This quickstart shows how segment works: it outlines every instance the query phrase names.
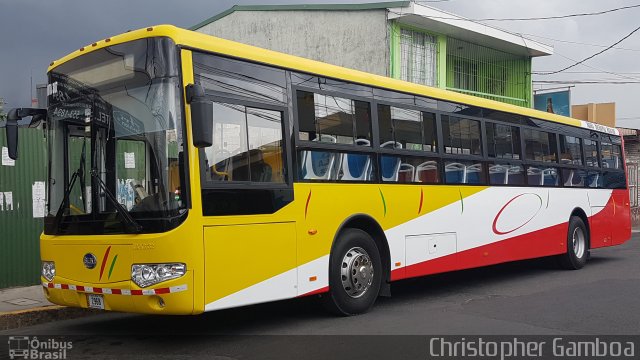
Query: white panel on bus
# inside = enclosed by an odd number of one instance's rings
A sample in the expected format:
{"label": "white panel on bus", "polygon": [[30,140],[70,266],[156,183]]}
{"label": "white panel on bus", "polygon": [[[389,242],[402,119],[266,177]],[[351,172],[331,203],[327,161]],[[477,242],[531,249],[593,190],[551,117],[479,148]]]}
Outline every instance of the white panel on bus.
{"label": "white panel on bus", "polygon": [[411,265],[433,259],[452,254],[457,251],[457,238],[456,233],[441,233],[439,234],[410,235],[405,237],[406,245],[406,264]]}

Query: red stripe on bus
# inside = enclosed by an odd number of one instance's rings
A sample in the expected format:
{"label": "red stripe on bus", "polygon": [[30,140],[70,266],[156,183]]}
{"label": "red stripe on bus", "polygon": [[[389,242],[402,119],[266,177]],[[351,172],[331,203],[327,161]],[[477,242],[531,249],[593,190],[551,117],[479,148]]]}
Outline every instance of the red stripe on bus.
{"label": "red stripe on bus", "polygon": [[303,297],[320,294],[325,293],[329,291],[329,287],[327,286],[322,288],[308,292],[298,296],[299,297]]}
{"label": "red stripe on bus", "polygon": [[104,270],[108,257],[110,252],[111,246],[109,246],[106,251],[104,256],[102,262],[99,275],[99,279],[101,280]]}

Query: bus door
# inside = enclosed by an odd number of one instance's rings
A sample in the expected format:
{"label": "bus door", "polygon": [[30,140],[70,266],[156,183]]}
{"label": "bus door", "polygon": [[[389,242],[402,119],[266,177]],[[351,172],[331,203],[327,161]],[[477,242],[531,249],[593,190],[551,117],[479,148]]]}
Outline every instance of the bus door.
{"label": "bus door", "polygon": [[213,145],[201,149],[199,158],[201,175],[202,211],[204,218],[205,292],[206,310],[212,310],[295,297],[297,292],[296,228],[292,206],[288,206],[293,200],[293,185],[285,165],[290,163],[290,155],[285,149],[285,108],[263,104],[250,104],[235,100],[214,97],[213,108]]}

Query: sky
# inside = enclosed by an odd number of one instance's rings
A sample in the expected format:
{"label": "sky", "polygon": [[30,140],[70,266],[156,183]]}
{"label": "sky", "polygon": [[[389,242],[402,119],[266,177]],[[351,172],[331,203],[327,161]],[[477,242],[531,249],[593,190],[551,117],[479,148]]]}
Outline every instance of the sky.
{"label": "sky", "polygon": [[[5,108],[30,106],[32,85],[46,82],[46,70],[49,63],[83,46],[98,40],[130,30],[165,23],[187,28],[231,7],[235,4],[342,3],[371,2],[376,0],[274,0],[268,2],[237,0],[0,0],[0,96],[6,103]],[[552,71],[561,69],[593,54],[616,42],[639,26],[640,7],[602,15],[577,17],[554,20],[516,21],[483,21],[488,25],[523,34],[527,37],[554,47],[554,55],[533,59],[533,71]],[[640,62],[636,60],[640,54],[640,30],[614,48],[563,73],[545,76],[535,76],[533,80],[597,80],[639,82],[630,84],[581,84],[571,88],[572,104],[616,102],[618,126],[640,127]],[[639,0],[432,0],[419,2],[471,19],[544,17],[601,11],[614,8],[640,4]],[[546,88],[559,86],[545,84]]]}

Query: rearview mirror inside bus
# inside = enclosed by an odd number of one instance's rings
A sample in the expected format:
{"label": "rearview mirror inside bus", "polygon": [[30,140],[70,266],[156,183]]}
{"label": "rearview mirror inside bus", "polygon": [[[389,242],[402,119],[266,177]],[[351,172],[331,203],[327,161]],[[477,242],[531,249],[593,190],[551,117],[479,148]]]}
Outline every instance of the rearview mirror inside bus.
{"label": "rearview mirror inside bus", "polygon": [[190,104],[191,110],[191,118],[192,134],[194,145],[199,148],[209,147],[212,146],[213,134],[213,102],[205,97],[205,93],[203,87],[199,85],[188,84],[187,89],[187,98]]}

